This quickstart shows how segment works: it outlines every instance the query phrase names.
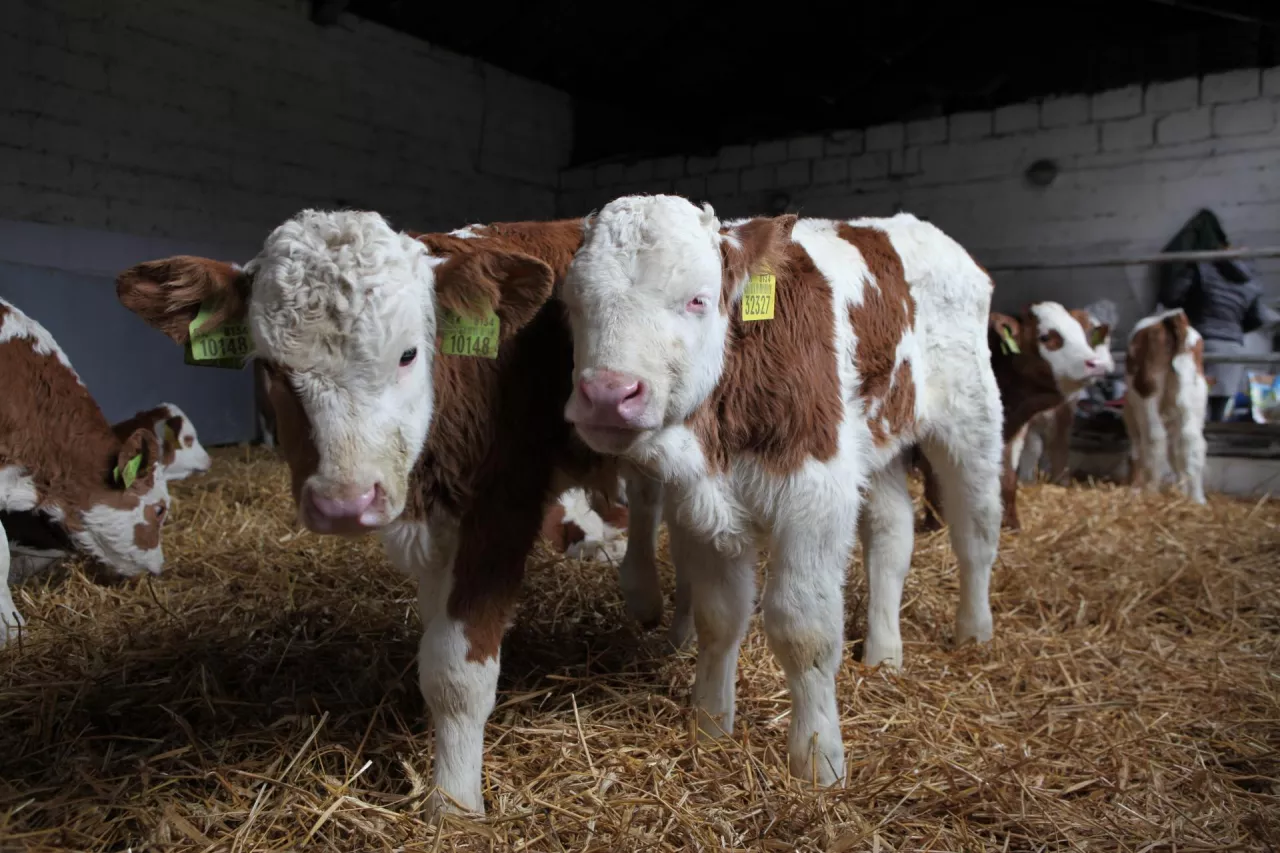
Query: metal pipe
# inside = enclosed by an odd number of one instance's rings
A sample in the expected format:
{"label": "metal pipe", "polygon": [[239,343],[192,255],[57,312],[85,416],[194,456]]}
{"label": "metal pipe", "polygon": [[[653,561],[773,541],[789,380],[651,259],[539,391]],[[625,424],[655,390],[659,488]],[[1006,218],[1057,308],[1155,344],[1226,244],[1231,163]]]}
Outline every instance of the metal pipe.
{"label": "metal pipe", "polygon": [[1264,258],[1280,257],[1280,246],[1257,249],[1233,249],[1191,252],[1164,253],[1134,258],[1111,258],[1088,261],[1071,260],[987,265],[986,269],[990,272],[996,272],[1020,270],[1036,270],[1165,264],[1233,259]]}
{"label": "metal pipe", "polygon": [[[1202,360],[1206,364],[1232,364],[1236,363],[1262,365],[1276,367],[1280,366],[1280,353],[1233,354],[1229,353],[1205,353]],[[1123,350],[1112,350],[1112,357],[1118,363],[1125,361],[1127,353]]]}

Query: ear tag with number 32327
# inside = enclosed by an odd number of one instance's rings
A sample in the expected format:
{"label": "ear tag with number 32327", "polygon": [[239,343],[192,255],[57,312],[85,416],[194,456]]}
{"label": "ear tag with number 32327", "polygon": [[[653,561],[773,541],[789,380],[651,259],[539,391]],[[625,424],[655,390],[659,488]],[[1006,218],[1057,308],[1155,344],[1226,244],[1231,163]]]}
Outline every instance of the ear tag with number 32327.
{"label": "ear tag with number 32327", "polygon": [[440,350],[443,355],[490,358],[496,358],[500,333],[500,322],[494,310],[490,307],[480,319],[465,316],[448,309],[442,309],[440,316]]}
{"label": "ear tag with number 32327", "polygon": [[776,299],[776,276],[772,270],[766,267],[751,276],[744,290],[741,302],[741,320],[748,321],[769,320],[774,319]]}
{"label": "ear tag with number 32327", "polygon": [[[184,363],[194,366],[242,369],[252,351],[252,346],[248,325],[244,323],[228,322],[212,329],[204,328],[217,306],[212,300],[202,303],[199,312],[189,325],[189,340],[185,348]],[[203,329],[200,333],[196,334],[196,329]]]}

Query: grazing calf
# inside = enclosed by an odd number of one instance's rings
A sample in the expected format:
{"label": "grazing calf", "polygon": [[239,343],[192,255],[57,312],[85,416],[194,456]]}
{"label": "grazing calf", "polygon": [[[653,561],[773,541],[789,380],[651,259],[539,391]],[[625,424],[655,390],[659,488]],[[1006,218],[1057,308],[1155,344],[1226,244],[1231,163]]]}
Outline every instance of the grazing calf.
{"label": "grazing calf", "polygon": [[[1028,422],[1037,414],[1052,409],[1090,382],[1106,374],[1106,364],[1091,346],[1080,317],[1054,301],[1029,305],[1020,318],[998,313],[991,313],[988,324],[990,358],[1003,406],[1003,439],[1001,493],[1003,508],[1002,526],[1014,530],[1020,529],[1016,503],[1019,460]],[[946,500],[933,473],[933,459],[926,457],[917,459],[925,481],[925,529],[935,529],[941,525],[934,511],[946,516]]]}
{"label": "grazing calf", "polygon": [[[186,256],[139,265],[118,277],[121,302],[181,344],[204,301],[216,305],[211,323],[246,317],[262,367],[279,446],[291,470],[293,495],[303,525],[320,534],[378,533],[392,564],[416,578],[423,633],[418,656],[420,686],[435,728],[434,809],[454,803],[467,810],[483,812],[482,765],[484,723],[494,706],[502,636],[512,614],[527,559],[551,501],[574,484],[605,490],[616,488],[618,465],[592,452],[574,437],[562,414],[571,386],[572,348],[562,306],[551,293],[582,240],[579,221],[476,226],[451,234],[412,235],[396,232],[377,213],[305,211],[272,231],[261,251],[244,267]],[[627,478],[630,538],[619,573],[629,610],[644,622],[661,618],[662,599],[654,566],[660,493],[646,478]],[[491,325],[470,335],[459,331],[458,316],[486,317]]]}
{"label": "grazing calf", "polygon": [[992,280],[954,240],[910,215],[836,222],[779,216],[719,223],[712,210],[669,195],[615,199],[588,221],[583,247],[569,268],[563,293],[573,329],[575,386],[565,414],[589,446],[639,465],[661,479],[672,554],[688,577],[699,648],[693,698],[704,737],[733,731],[737,658],[754,604],[757,551],[766,544],[772,561],[762,607],[768,639],[786,674],[792,699],[787,753],[792,774],[828,785],[844,777],[844,760],[834,684],[843,648],[843,587],[856,532],[863,542],[870,590],[865,662],[898,666],[903,658],[898,609],[912,554],[912,513],[903,455],[918,442],[929,457],[956,512],[951,534],[961,569],[956,641],[987,641],[993,632],[987,592],[999,532],[1000,403],[985,331]]}
{"label": "grazing calf", "polygon": [[1159,487],[1165,477],[1167,463],[1181,489],[1196,503],[1204,505],[1203,472],[1207,451],[1203,433],[1208,401],[1208,386],[1203,367],[1203,339],[1191,324],[1181,308],[1146,317],[1136,325],[1130,336],[1125,365],[1127,396],[1123,410],[1130,446],[1130,471],[1132,484],[1139,488]]}
{"label": "grazing calf", "polygon": [[[150,428],[138,428],[121,441],[49,332],[10,303],[0,299],[0,475],[0,507],[9,526],[58,530],[58,544],[68,544],[125,576],[148,572],[159,574],[164,566],[160,532],[169,503],[166,481],[161,475],[159,443]],[[7,532],[0,530],[0,645],[23,623],[9,594],[8,579],[10,561]]]}
{"label": "grazing calf", "polygon": [[[1050,482],[1064,483],[1069,477],[1069,460],[1070,438],[1078,405],[1087,393],[1087,387],[1068,395],[1066,400],[1057,406],[1033,416],[1028,425],[1019,466],[1020,470],[1034,477],[1039,469],[1041,459],[1047,449]],[[1111,353],[1111,330],[1109,324],[1104,323],[1086,311],[1071,311],[1084,326],[1089,340],[1106,376],[1115,370],[1114,358]]]}
{"label": "grazing calf", "polygon": [[116,436],[123,441],[139,427],[148,427],[152,429],[161,443],[162,463],[164,476],[167,481],[182,480],[194,474],[207,472],[213,463],[209,454],[199,442],[193,423],[175,404],[163,403],[158,406],[138,413],[129,419],[116,424],[112,428]]}

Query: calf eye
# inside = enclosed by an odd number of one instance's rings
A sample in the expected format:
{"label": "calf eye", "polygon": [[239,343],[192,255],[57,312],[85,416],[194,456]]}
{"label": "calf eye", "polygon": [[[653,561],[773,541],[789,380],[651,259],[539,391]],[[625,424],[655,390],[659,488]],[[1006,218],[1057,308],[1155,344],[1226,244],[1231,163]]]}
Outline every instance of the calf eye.
{"label": "calf eye", "polygon": [[417,347],[406,349],[400,356],[399,363],[402,367],[408,366],[414,362],[417,354]]}
{"label": "calf eye", "polygon": [[1044,333],[1039,336],[1039,341],[1042,343],[1048,343],[1051,339],[1052,336],[1051,333]]}

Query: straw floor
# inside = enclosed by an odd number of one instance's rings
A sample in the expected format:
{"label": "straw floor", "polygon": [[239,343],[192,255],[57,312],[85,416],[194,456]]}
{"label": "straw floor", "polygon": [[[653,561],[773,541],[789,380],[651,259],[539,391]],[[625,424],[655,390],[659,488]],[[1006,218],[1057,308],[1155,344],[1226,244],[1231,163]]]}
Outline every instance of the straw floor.
{"label": "straw floor", "polygon": [[210,475],[177,485],[173,518],[164,534],[170,569],[155,581],[101,582],[74,565],[22,584],[14,597],[31,623],[21,644],[0,652],[0,849],[44,851],[495,850],[867,850],[1276,850],[1280,834],[1280,505],[1216,498],[1200,509],[1173,497],[1136,498],[1117,487],[1027,487],[1022,492],[1023,533],[1005,537],[992,585],[997,637],[987,647],[954,649],[950,637],[957,581],[946,535],[919,536],[903,612],[907,667],[896,677],[859,665],[865,588],[860,566],[849,574],[846,660],[839,684],[849,781],[847,788],[818,793],[787,777],[784,754],[788,704],[782,677],[756,623],[742,652],[736,736],[720,745],[696,746],[690,740],[691,656],[666,653],[661,632],[643,633],[624,617],[613,571],[533,554],[523,607],[505,645],[498,705],[487,730],[486,819],[449,821],[439,830],[419,818],[429,788],[431,740],[416,682],[417,618],[411,584],[388,567],[375,542],[323,539],[295,531],[283,466],[264,450],[222,449]]}

